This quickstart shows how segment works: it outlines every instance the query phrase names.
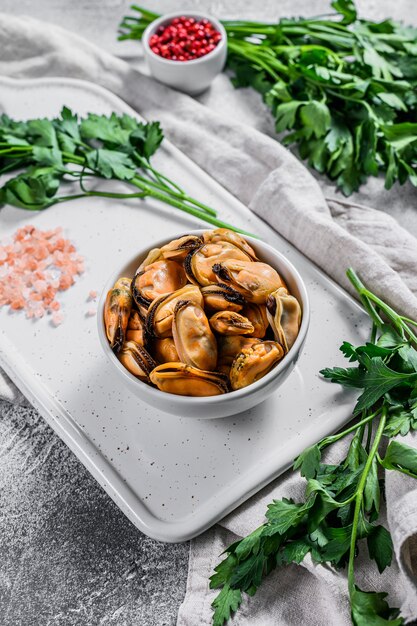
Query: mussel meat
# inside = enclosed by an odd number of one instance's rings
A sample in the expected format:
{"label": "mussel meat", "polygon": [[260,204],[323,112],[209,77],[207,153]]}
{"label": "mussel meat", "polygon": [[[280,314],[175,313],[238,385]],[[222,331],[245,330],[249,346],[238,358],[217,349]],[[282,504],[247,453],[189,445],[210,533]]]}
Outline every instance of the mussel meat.
{"label": "mussel meat", "polygon": [[261,343],[259,339],[250,337],[246,337],[243,335],[224,335],[218,337],[218,357],[217,370],[222,372],[228,375],[232,364],[237,355],[245,348],[249,347],[257,343]]}
{"label": "mussel meat", "polygon": [[270,294],[267,300],[267,316],[277,342],[281,344],[286,354],[294,343],[299,331],[302,316],[300,304],[296,298],[288,293],[285,288],[281,288]]}
{"label": "mussel meat", "polygon": [[165,363],[158,366],[150,373],[150,381],[162,391],[178,395],[193,396],[211,396],[223,394],[228,391],[227,377],[219,372],[204,371],[179,362],[175,363]]}
{"label": "mussel meat", "polygon": [[203,305],[203,298],[199,288],[194,285],[188,284],[186,286],[170,294],[161,296],[153,301],[149,307],[146,319],[146,327],[150,336],[161,338],[172,337],[172,325],[174,309],[178,301],[183,300],[188,300],[202,307]]}
{"label": "mussel meat", "polygon": [[217,243],[221,241],[225,241],[231,243],[240,249],[244,252],[253,260],[257,261],[256,253],[246,240],[237,233],[228,229],[222,228],[211,230],[203,233],[203,238],[205,243]]}
{"label": "mussel meat", "polygon": [[264,376],[281,360],[284,355],[284,351],[281,345],[273,341],[264,341],[243,349],[236,357],[233,362],[230,369],[230,382],[233,390],[241,389],[255,382]]}
{"label": "mussel meat", "polygon": [[132,310],[129,319],[126,332],[126,341],[135,341],[138,345],[144,346],[146,342],[145,333],[144,323],[138,310]]}
{"label": "mussel meat", "polygon": [[143,299],[149,303],[156,298],[160,296],[178,290],[187,284],[187,278],[183,266],[174,261],[162,259],[146,266],[142,270],[138,270],[132,282],[132,293],[135,300],[138,304],[143,304]]}
{"label": "mussel meat", "polygon": [[221,311],[214,314],[209,320],[211,328],[216,332],[222,335],[250,335],[254,333],[254,327],[249,319],[238,313],[233,311]]}
{"label": "mussel meat", "polygon": [[229,284],[235,289],[241,292],[248,301],[258,304],[265,304],[268,295],[280,287],[286,287],[278,272],[269,265],[261,262],[249,262],[240,260],[230,259],[214,264],[212,268],[218,282]]}
{"label": "mussel meat", "polygon": [[123,344],[130,314],[132,309],[131,278],[121,277],[116,282],[113,288],[108,292],[104,307],[104,321],[107,338],[111,347],[115,353],[119,352]]}
{"label": "mussel meat", "polygon": [[176,349],[174,340],[171,338],[166,338],[162,339],[155,339],[153,343],[153,354],[155,358],[159,363],[174,362],[179,362],[180,360]]}
{"label": "mussel meat", "polygon": [[183,261],[189,252],[201,246],[203,242],[202,237],[195,235],[186,235],[170,242],[162,247],[160,251],[163,258],[179,261]]}
{"label": "mussel meat", "polygon": [[162,255],[161,250],[160,248],[152,248],[148,253],[144,260],[142,261],[137,270],[137,273],[140,272],[147,266],[162,259]]}
{"label": "mussel meat", "polygon": [[176,303],[173,316],[172,332],[177,352],[181,361],[187,365],[204,370],[211,371],[215,369],[217,362],[217,344],[216,339],[211,329],[207,318],[202,307],[194,302],[185,300],[181,300]]}
{"label": "mussel meat", "polygon": [[184,265],[188,280],[194,284],[204,286],[210,285],[217,282],[212,268],[214,264],[233,259],[242,261],[251,262],[251,257],[231,243],[224,241],[220,241],[217,243],[207,243],[189,253],[185,260]]}
{"label": "mussel meat", "polygon": [[245,303],[245,300],[241,293],[229,286],[221,283],[219,284],[213,284],[201,288],[201,292],[203,296],[205,308],[212,311],[224,311],[228,310],[237,312],[241,311]]}
{"label": "mussel meat", "polygon": [[267,314],[266,306],[263,304],[247,303],[241,311],[241,315],[245,316],[252,324],[254,328],[254,332],[250,336],[261,339],[264,338],[268,329],[269,324]]}
{"label": "mussel meat", "polygon": [[128,341],[124,343],[119,355],[119,360],[129,372],[143,381],[149,382],[149,373],[156,367],[156,363],[149,353],[140,345],[134,341]]}

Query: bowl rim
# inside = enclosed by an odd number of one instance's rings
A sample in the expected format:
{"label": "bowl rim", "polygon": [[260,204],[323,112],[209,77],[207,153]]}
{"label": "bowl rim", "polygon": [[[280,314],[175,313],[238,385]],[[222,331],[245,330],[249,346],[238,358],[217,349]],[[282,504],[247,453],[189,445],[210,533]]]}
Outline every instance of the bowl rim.
{"label": "bowl rim", "polygon": [[[309,325],[310,317],[310,305],[308,293],[303,279],[293,264],[284,255],[269,244],[259,239],[245,234],[244,238],[255,247],[259,245],[264,247],[271,252],[288,271],[295,282],[300,295],[302,311],[302,320],[297,338],[290,350],[275,367],[263,377],[246,387],[215,396],[185,396],[161,391],[141,381],[128,371],[121,363],[110,347],[107,338],[104,327],[103,311],[107,293],[121,275],[120,270],[111,274],[102,289],[97,309],[97,323],[100,342],[107,357],[124,377],[129,385],[135,384],[144,397],[156,398],[156,403],[150,401],[149,405],[158,403],[158,399],[180,404],[186,403],[190,406],[195,405],[208,404],[214,406],[249,396],[266,386],[287,368],[290,363],[291,356],[298,354],[305,340]],[[144,257],[152,248],[160,247],[168,242],[188,234],[200,235],[211,229],[195,229],[163,238],[137,252],[123,263],[124,266],[131,265],[140,257]]]}
{"label": "bowl rim", "polygon": [[[195,66],[204,62],[208,59],[212,59],[219,55],[227,44],[227,34],[225,29],[218,19],[206,13],[197,11],[186,11],[180,12],[179,11],[164,14],[150,23],[143,32],[142,43],[146,54],[165,65],[169,65],[176,64],[176,67],[186,67],[190,65]],[[149,44],[149,40],[159,26],[177,17],[181,16],[192,17],[207,19],[212,22],[215,27],[221,34],[221,39],[216,47],[211,51],[205,55],[199,58],[185,61],[166,59],[153,52]]]}

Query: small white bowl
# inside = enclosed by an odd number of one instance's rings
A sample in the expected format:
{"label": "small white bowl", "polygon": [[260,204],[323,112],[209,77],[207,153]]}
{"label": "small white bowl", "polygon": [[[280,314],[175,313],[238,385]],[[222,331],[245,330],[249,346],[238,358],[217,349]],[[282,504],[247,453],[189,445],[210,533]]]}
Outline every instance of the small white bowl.
{"label": "small white bowl", "polygon": [[[221,23],[214,17],[198,12],[186,12],[180,13],[176,12],[164,15],[152,22],[145,30],[142,39],[145,57],[152,75],[160,82],[191,95],[195,95],[207,89],[215,77],[223,70],[227,55],[227,34]],[[183,15],[200,20],[205,18],[209,20],[221,35],[221,39],[215,48],[205,56],[190,61],[175,61],[164,58],[154,53],[150,48],[149,41],[159,27],[168,24],[173,19]]]}
{"label": "small white bowl", "polygon": [[295,366],[304,343],[309,323],[310,312],[309,301],[304,282],[295,267],[279,252],[266,243],[249,236],[244,236],[256,252],[260,260],[269,264],[277,270],[288,286],[290,291],[300,302],[302,309],[302,320],[298,337],[286,356],[266,375],[256,382],[244,388],[221,395],[208,397],[198,397],[182,396],[163,392],[142,382],[130,373],[120,362],[111,349],[106,336],[103,317],[104,306],[107,292],[112,288],[118,278],[122,276],[132,277],[150,248],[159,247],[186,234],[202,234],[205,230],[196,230],[186,233],[174,234],[170,237],[155,243],[143,250],[136,253],[134,257],[110,276],[100,297],[97,314],[99,338],[104,351],[111,363],[115,374],[121,382],[127,386],[133,394],[150,405],[162,411],[183,417],[206,418],[218,418],[236,414],[249,409],[262,402],[284,382]]}

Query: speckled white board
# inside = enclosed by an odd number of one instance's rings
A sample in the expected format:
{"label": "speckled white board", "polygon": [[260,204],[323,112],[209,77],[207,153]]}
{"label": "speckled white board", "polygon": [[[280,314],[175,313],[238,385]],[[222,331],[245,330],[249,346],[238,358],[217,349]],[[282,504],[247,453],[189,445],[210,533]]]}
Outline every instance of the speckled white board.
{"label": "speckled white board", "polygon": [[[366,339],[369,329],[367,318],[355,302],[292,247],[170,144],[166,141],[155,161],[168,175],[179,182],[192,194],[218,209],[222,218],[259,235],[286,255],[297,267],[305,280],[311,301],[311,324],[303,353],[296,368],[284,384],[273,396],[253,410],[226,419],[208,420],[178,418],[161,413],[141,402],[118,384],[99,344],[95,319],[86,317],[88,292],[92,289],[100,291],[108,275],[139,249],[174,232],[200,227],[200,222],[151,202],[117,201],[95,198],[79,200],[35,214],[6,206],[0,213],[0,236],[7,235],[23,224],[32,223],[43,230],[60,224],[86,260],[86,271],[75,286],[61,296],[66,318],[62,326],[54,328],[46,318],[34,322],[0,308],[0,363],[51,425],[136,526],[151,537],[173,542],[185,540],[200,533],[286,469],[304,447],[341,426],[349,417],[353,395],[321,380],[317,373],[323,367],[344,363],[338,347],[344,339],[354,342]],[[64,104],[81,114],[91,111],[108,114],[112,111],[132,113],[131,109],[112,94],[88,83],[62,79],[16,82],[0,78],[3,101],[8,102],[6,112],[18,118],[56,115]]]}

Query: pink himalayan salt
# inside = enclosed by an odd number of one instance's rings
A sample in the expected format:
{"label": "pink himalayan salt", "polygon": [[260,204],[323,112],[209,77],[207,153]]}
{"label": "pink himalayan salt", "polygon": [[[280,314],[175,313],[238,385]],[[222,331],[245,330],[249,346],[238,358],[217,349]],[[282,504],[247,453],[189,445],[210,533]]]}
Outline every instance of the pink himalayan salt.
{"label": "pink himalayan salt", "polygon": [[94,290],[90,290],[88,297],[88,300],[95,300],[97,298],[98,292]]}
{"label": "pink himalayan salt", "polygon": [[96,309],[93,308],[89,308],[86,313],[87,318],[88,317],[91,317],[96,315]]}
{"label": "pink himalayan salt", "polygon": [[61,311],[54,311],[51,317],[53,325],[56,326],[60,325],[63,321],[64,317]]}
{"label": "pink himalayan salt", "polygon": [[61,227],[46,231],[42,231],[30,225],[18,229],[12,237],[0,242],[0,307],[8,305],[12,311],[24,309],[27,318],[41,318],[47,313],[52,313],[52,322],[56,326],[63,322],[64,317],[60,310],[60,304],[56,299],[57,292],[68,289],[75,281],[76,276],[84,271],[83,260],[72,243],[63,237],[63,231]]}

